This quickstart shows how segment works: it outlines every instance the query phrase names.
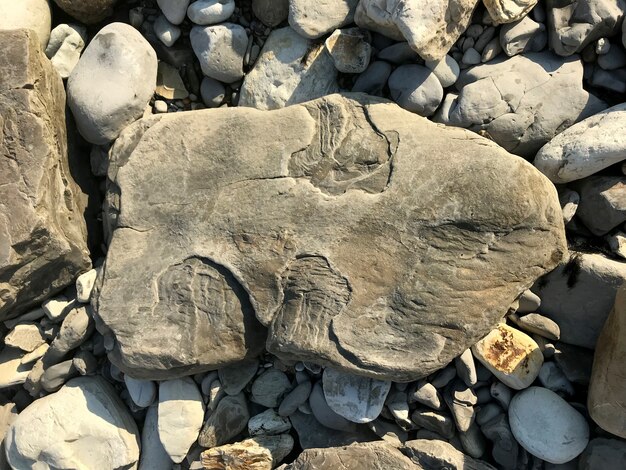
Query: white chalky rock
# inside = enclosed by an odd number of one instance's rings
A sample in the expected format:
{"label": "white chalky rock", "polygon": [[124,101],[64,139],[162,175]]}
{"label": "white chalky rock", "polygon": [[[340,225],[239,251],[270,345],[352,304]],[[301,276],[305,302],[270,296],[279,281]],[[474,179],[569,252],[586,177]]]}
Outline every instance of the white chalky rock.
{"label": "white chalky rock", "polygon": [[199,0],[192,3],[187,10],[187,15],[192,22],[198,25],[210,25],[220,23],[226,20],[234,13],[235,7],[235,0]]}
{"label": "white chalky rock", "polygon": [[164,15],[172,24],[177,25],[181,24],[185,18],[187,10],[190,0],[157,0],[158,5]]}
{"label": "white chalky rock", "polygon": [[91,295],[98,273],[98,269],[91,269],[91,270],[79,276],[76,281],[77,300],[81,303],[89,303]]}
{"label": "white chalky rock", "polygon": [[61,24],[52,30],[48,44],[45,53],[59,74],[63,78],[68,78],[79,61],[82,52],[85,46],[87,34],[86,28],[77,25]]}

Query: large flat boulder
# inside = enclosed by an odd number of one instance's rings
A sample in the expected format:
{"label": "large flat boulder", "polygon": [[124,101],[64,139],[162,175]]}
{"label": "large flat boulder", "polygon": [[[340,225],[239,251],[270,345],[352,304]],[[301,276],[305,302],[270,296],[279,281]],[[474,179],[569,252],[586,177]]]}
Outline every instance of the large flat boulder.
{"label": "large flat boulder", "polygon": [[238,108],[210,110],[151,117],[138,122],[122,134],[112,151],[106,214],[110,245],[96,304],[100,331],[115,338],[109,358],[130,375],[158,378],[218,367],[262,350],[265,324],[270,329],[266,348],[286,361],[307,360],[365,376],[408,382],[441,368],[490,331],[513,301],[540,276],[557,265],[566,251],[562,216],[555,188],[536,168],[470,131],[436,125],[389,102],[359,94],[337,95],[273,111]]}
{"label": "large flat boulder", "polygon": [[65,119],[65,94],[62,80],[41,49],[36,33],[28,30],[0,31],[0,109],[0,319],[13,317],[72,283],[78,274],[89,269],[90,261],[86,243],[86,228],[83,216],[85,201],[70,172],[67,151]]}

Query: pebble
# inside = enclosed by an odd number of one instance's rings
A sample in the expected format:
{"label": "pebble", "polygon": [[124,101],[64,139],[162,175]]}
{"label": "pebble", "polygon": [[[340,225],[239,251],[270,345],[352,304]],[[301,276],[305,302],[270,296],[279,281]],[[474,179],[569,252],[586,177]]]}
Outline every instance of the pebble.
{"label": "pebble", "polygon": [[13,347],[18,348],[27,353],[31,352],[44,344],[45,340],[38,325],[34,323],[23,323],[15,326],[4,338],[4,344]]}
{"label": "pebble", "polygon": [[281,416],[273,409],[267,409],[267,410],[250,418],[247,425],[250,436],[263,435],[274,435],[288,432],[291,428],[291,424],[288,418]]}
{"label": "pebble", "polygon": [[496,28],[492,26],[488,26],[490,27],[485,28],[481,34],[476,40],[474,47],[478,52],[482,53],[487,45],[495,36],[496,32]]}
{"label": "pebble", "polygon": [[539,296],[538,296],[530,290],[525,290],[521,295],[518,300],[519,300],[519,306],[516,312],[522,314],[528,313],[532,313],[537,312],[541,304],[541,300]]}
{"label": "pebble", "polygon": [[462,57],[461,62],[466,65],[476,65],[480,63],[482,58],[481,54],[477,50],[472,47],[468,49],[464,52]]}
{"label": "pebble", "polygon": [[52,64],[63,79],[68,78],[79,60],[86,43],[87,33],[86,28],[78,25],[60,24],[52,30],[48,44],[45,50],[46,56],[50,59]]}
{"label": "pebble", "polygon": [[460,357],[456,357],[454,361],[458,377],[469,387],[475,386],[478,381],[476,369],[473,356],[471,350],[467,348]]}
{"label": "pebble", "polygon": [[589,429],[585,418],[563,399],[553,392],[545,388],[537,387],[530,387],[516,395],[511,402],[508,413],[511,430],[516,440],[531,454],[550,463],[559,464],[567,462],[575,458],[583,452],[589,441]]}
{"label": "pebble", "polygon": [[607,38],[601,38],[596,41],[595,48],[595,50],[596,54],[600,55],[604,55],[610,52],[611,44]]}
{"label": "pebble", "polygon": [[376,61],[371,63],[365,71],[358,76],[352,88],[352,92],[360,92],[369,94],[375,96],[383,96],[383,91],[385,86],[392,71],[392,66],[388,63],[384,61]]}
{"label": "pebble", "polygon": [[266,407],[271,408],[278,407],[283,397],[291,388],[291,382],[285,373],[276,369],[269,369],[254,380],[251,390],[251,401]]}
{"label": "pebble", "polygon": [[171,23],[175,25],[181,24],[184,20],[186,15],[190,0],[157,0],[157,3],[163,14],[167,19]]}
{"label": "pebble", "polygon": [[182,33],[181,29],[177,26],[169,22],[164,15],[160,15],[155,21],[153,26],[155,34],[160,41],[167,47],[173,46],[180,37]]}
{"label": "pebble", "polygon": [[505,324],[501,324],[471,348],[475,357],[501,381],[506,385],[516,390],[520,390],[530,386],[537,376],[543,361],[543,356],[536,342],[526,334]]}
{"label": "pebble", "polygon": [[205,76],[202,81],[200,91],[203,103],[209,108],[216,108],[220,106],[224,100],[225,96],[225,88],[223,84],[217,80]]}
{"label": "pebble", "polygon": [[549,340],[559,340],[560,336],[560,329],[557,323],[550,319],[542,315],[535,313],[532,313],[521,316],[514,314],[508,317],[520,328],[528,332],[537,334],[546,338]]}
{"label": "pebble", "polygon": [[428,68],[418,65],[401,65],[393,71],[389,78],[388,82],[391,98],[399,105],[403,108],[425,117],[432,116],[440,104],[443,98],[443,88],[439,80]]}
{"label": "pebble", "polygon": [[292,391],[288,393],[282,401],[279,407],[278,412],[280,416],[289,416],[296,412],[301,405],[307,402],[311,392],[312,388],[311,382],[307,380],[299,383]]}
{"label": "pebble", "polygon": [[484,436],[476,423],[473,421],[467,431],[463,432],[459,432],[458,437],[462,447],[462,450],[471,457],[478,459],[483,456],[487,448],[486,440]]}
{"label": "pebble", "polygon": [[187,10],[187,15],[194,24],[205,26],[220,23],[231,17],[235,10],[235,0],[197,0],[191,4]]}
{"label": "pebble", "polygon": [[160,114],[169,112],[168,111],[168,106],[166,102],[161,100],[155,100],[154,105],[154,109],[156,113],[160,113]]}
{"label": "pebble", "polygon": [[626,233],[619,231],[612,234],[606,236],[606,240],[612,252],[616,254],[622,258],[626,258]]}
{"label": "pebble", "polygon": [[75,285],[76,289],[76,297],[78,302],[83,303],[89,303],[91,296],[98,274],[98,269],[92,269],[82,274],[77,278]]}
{"label": "pebble", "polygon": [[543,49],[545,45],[540,43],[542,35],[545,35],[545,26],[532,20],[530,17],[526,16],[519,21],[509,24],[503,25],[500,31],[500,43],[505,53],[510,57],[524,52],[528,52],[532,51],[537,52]]}
{"label": "pebble", "polygon": [[444,387],[450,383],[456,376],[456,367],[453,365],[449,365],[437,372],[430,382],[435,388],[439,389]]}
{"label": "pebble", "polygon": [[124,380],[126,387],[133,402],[140,408],[146,408],[152,405],[156,399],[157,393],[157,385],[152,381],[132,378],[128,375],[124,375]]}
{"label": "pebble", "polygon": [[510,388],[501,382],[495,380],[490,387],[490,393],[493,398],[497,401],[504,410],[507,410],[510,404],[513,395]]}
{"label": "pebble", "polygon": [[466,386],[462,381],[457,380],[444,392],[444,398],[453,416],[457,429],[461,432],[466,432],[474,421],[476,411],[474,407],[477,402],[477,397],[474,391]]}
{"label": "pebble", "polygon": [[449,439],[454,435],[455,429],[455,425],[453,419],[448,415],[442,412],[430,410],[425,410],[416,409],[411,416],[411,420],[417,425],[434,432],[444,437]]}
{"label": "pebble", "polygon": [[326,49],[333,59],[335,66],[339,72],[357,74],[365,71],[369,64],[371,54],[370,35],[368,31],[357,28],[350,28],[348,29],[337,29],[326,39],[325,44]]}
{"label": "pebble", "polygon": [[485,63],[490,61],[494,59],[502,52],[502,48],[499,37],[494,37],[486,44],[482,52],[481,57],[481,63]]}
{"label": "pebble", "polygon": [[70,359],[51,366],[45,369],[40,382],[43,389],[48,392],[56,392],[64,385],[66,381],[79,374],[73,366],[73,360]]}
{"label": "pebble", "polygon": [[323,379],[323,389],[326,402],[334,412],[355,423],[367,423],[377,418],[381,411],[391,387],[391,381],[385,381],[344,373],[332,368],[328,367],[324,370]]}
{"label": "pebble", "polygon": [[503,468],[513,470],[517,468],[518,460],[518,456],[520,453],[519,445],[512,433],[506,413],[499,413],[493,418],[480,426],[481,431],[487,439],[493,443],[492,452],[493,459]]}
{"label": "pebble", "polygon": [[289,10],[289,0],[252,0],[252,10],[257,18],[265,25],[272,28],[277,26],[288,18]]}
{"label": "pebble", "polygon": [[415,385],[415,390],[410,392],[408,396],[409,403],[420,403],[429,407],[435,410],[440,410],[444,408],[443,402],[442,398],[434,385],[425,381],[418,381]]}
{"label": "pebble", "polygon": [[573,470],[604,470],[619,469],[623,467],[626,460],[626,442],[619,439],[611,439],[600,437],[592,439],[579,459],[578,466]]}
{"label": "pebble", "polygon": [[244,393],[233,396],[227,395],[222,398],[214,411],[209,416],[203,426],[198,439],[198,443],[203,447],[214,447],[222,445],[228,442],[240,433],[245,429],[250,418],[247,402]]}
{"label": "pebble", "polygon": [[607,53],[598,57],[597,60],[598,65],[603,69],[607,71],[617,70],[626,66],[626,51],[620,48],[616,47],[610,49]]}
{"label": "pebble", "polygon": [[98,367],[98,359],[91,353],[87,351],[78,351],[74,356],[73,361],[74,367],[80,375],[93,375],[96,371]]}
{"label": "pebble", "polygon": [[204,407],[202,397],[193,379],[187,378],[162,381],[159,385],[158,398],[158,436],[165,450],[174,463],[181,463],[192,445],[197,440],[204,416]]}
{"label": "pebble", "polygon": [[198,59],[205,76],[227,83],[235,82],[243,77],[243,62],[248,42],[248,36],[245,29],[239,25],[231,23],[224,23],[219,25],[205,27],[195,26],[191,29],[190,37],[192,48]]}
{"label": "pebble", "polygon": [[71,300],[69,300],[65,297],[61,296],[56,298],[50,299],[46,301],[42,304],[42,308],[47,316],[51,320],[59,320],[67,313],[74,302]]}
{"label": "pebble", "polygon": [[410,63],[415,63],[421,60],[418,54],[410,46],[407,42],[400,42],[388,46],[380,51],[377,56],[377,60],[383,60],[395,65],[400,65]]}
{"label": "pebble", "polygon": [[208,393],[205,394],[208,398],[207,409],[211,411],[214,411],[223,397],[227,395],[225,393],[223,390],[222,385],[219,379],[214,379],[209,383]]}
{"label": "pebble", "polygon": [[56,362],[66,355],[70,351],[78,347],[91,335],[95,328],[94,321],[89,311],[91,307],[87,305],[76,304],[74,308],[72,308],[63,321],[58,333],[52,342],[45,356],[46,360]]}
{"label": "pebble", "polygon": [[259,367],[259,364],[258,360],[234,364],[218,370],[218,375],[224,391],[227,395],[238,395],[254,377]]}
{"label": "pebble", "polygon": [[539,373],[538,378],[542,386],[556,393],[572,396],[574,394],[574,390],[573,386],[566,376],[554,362],[545,362],[542,366]]}
{"label": "pebble", "polygon": [[438,61],[425,61],[425,66],[431,70],[439,80],[443,88],[451,87],[457,80],[460,73],[460,69],[458,64],[451,55],[446,55],[444,58]]}

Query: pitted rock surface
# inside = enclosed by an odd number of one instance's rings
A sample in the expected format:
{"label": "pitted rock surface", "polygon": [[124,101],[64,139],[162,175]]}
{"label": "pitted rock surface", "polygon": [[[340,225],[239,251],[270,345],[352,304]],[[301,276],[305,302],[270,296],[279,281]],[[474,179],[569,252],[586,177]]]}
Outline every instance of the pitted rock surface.
{"label": "pitted rock surface", "polygon": [[411,381],[441,368],[486,334],[506,312],[510,304],[541,275],[556,266],[566,251],[561,211],[554,186],[531,165],[468,131],[433,124],[388,102],[358,94],[336,95],[279,110],[221,109],[152,117],[139,121],[124,132],[112,150],[106,212],[110,245],[95,303],[100,331],[115,338],[109,358],[124,371],[136,377],[163,378],[217,368],[261,352],[268,326],[267,349],[287,361],[301,360],[330,365],[348,372],[395,381]]}

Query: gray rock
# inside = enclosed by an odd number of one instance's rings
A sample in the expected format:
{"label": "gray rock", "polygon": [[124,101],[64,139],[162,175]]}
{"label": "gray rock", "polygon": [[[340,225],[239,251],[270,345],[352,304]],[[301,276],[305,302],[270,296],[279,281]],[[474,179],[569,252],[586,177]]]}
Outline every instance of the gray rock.
{"label": "gray rock", "polygon": [[594,235],[603,236],[626,220],[626,194],[625,189],[626,177],[620,176],[590,176],[578,182],[572,186],[580,195],[580,201],[577,211],[577,216]]}
{"label": "gray rock", "polygon": [[440,395],[435,386],[430,383],[423,381],[416,382],[415,390],[410,392],[408,396],[409,403],[420,403],[429,407],[435,410],[440,410],[444,408],[442,397]]}
{"label": "gray rock", "polygon": [[78,276],[75,284],[77,301],[81,303],[89,303],[95,282],[97,278],[99,270],[97,269],[92,269]]}
{"label": "gray rock", "polygon": [[588,0],[584,2],[578,2],[555,0],[547,0],[546,4],[547,8],[551,49],[560,55],[567,56],[581,51],[587,45],[602,37],[610,37],[619,31],[623,17],[626,11],[626,0]]}
{"label": "gray rock", "polygon": [[498,381],[494,381],[490,387],[490,393],[493,398],[497,401],[504,410],[507,410],[510,404],[512,397],[512,392],[510,388],[503,383]]}
{"label": "gray rock", "polygon": [[282,401],[279,407],[278,412],[280,416],[289,416],[296,412],[299,406],[307,402],[312,389],[312,385],[310,381],[304,381],[306,382],[299,383],[292,391],[288,393]]}
{"label": "gray rock", "polygon": [[395,69],[390,76],[388,81],[391,98],[403,108],[425,117],[431,116],[440,104],[443,98],[443,89],[441,84],[437,77],[432,71],[425,67],[418,65],[402,65]]}
{"label": "gray rock", "polygon": [[96,372],[98,365],[98,360],[93,354],[88,351],[77,351],[73,358],[73,363],[74,367],[80,375],[92,375]]}
{"label": "gray rock", "polygon": [[289,431],[291,428],[291,424],[288,418],[280,416],[274,409],[268,409],[267,410],[252,417],[248,422],[248,431],[250,436],[263,435],[274,435]]}
{"label": "gray rock", "polygon": [[540,52],[545,46],[545,42],[542,44],[536,44],[537,38],[540,34],[545,34],[545,26],[532,20],[530,17],[526,16],[520,20],[503,26],[500,31],[500,41],[503,49],[509,57],[525,52]]}
{"label": "gray rock", "polygon": [[[329,428],[321,424],[313,414],[305,414],[298,411],[290,416],[289,418],[298,436],[300,445],[303,449],[314,448],[321,448],[348,445],[355,442],[371,441],[379,438],[375,434],[371,433],[365,426],[358,426],[353,423],[349,423],[353,431],[341,431]],[[323,399],[323,393],[320,385],[319,390]]]}
{"label": "gray rock", "polygon": [[171,470],[173,463],[171,459],[161,443],[158,433],[158,405],[153,405],[148,408],[144,422],[141,437],[141,455],[138,470]]}
{"label": "gray rock", "polygon": [[172,24],[177,25],[181,24],[185,18],[186,14],[190,1],[191,0],[157,0],[157,4],[165,16]]}
{"label": "gray rock", "polygon": [[505,415],[503,410],[497,403],[493,402],[480,407],[476,415],[475,421],[479,426],[483,426],[486,423],[492,420],[501,414]]}
{"label": "gray rock", "polygon": [[92,468],[95,462],[102,468],[133,468],[139,459],[139,435],[135,422],[111,385],[101,378],[80,377],[71,380],[58,392],[36,400],[20,413],[8,430],[5,439],[6,453],[8,461],[12,468],[31,468],[34,461],[43,468]]}
{"label": "gray rock", "polygon": [[443,88],[446,88],[453,85],[459,77],[460,69],[458,63],[450,55],[446,55],[443,59],[436,61],[426,61],[425,63],[426,67],[430,69],[439,80]]}
{"label": "gray rock", "polygon": [[41,48],[45,50],[51,33],[51,12],[50,5],[48,0],[24,0],[20,1],[10,0],[0,0],[0,30],[8,30],[27,29],[35,32]]}
{"label": "gray rock", "polygon": [[56,363],[61,359],[70,351],[81,345],[94,331],[94,322],[90,312],[91,307],[88,305],[75,304],[63,321],[57,335],[50,345],[50,347],[44,356],[47,363]]}
{"label": "gray rock", "polygon": [[626,462],[626,442],[618,439],[596,438],[589,442],[588,446],[580,457],[577,469],[582,470],[597,470],[619,468]]}
{"label": "gray rock", "polygon": [[481,431],[487,439],[493,443],[492,452],[493,459],[504,469],[513,469],[518,468],[517,463],[520,452],[518,443],[513,435],[507,417],[506,413],[499,413],[497,416],[479,426]]}
{"label": "gray rock", "polygon": [[160,382],[158,397],[158,436],[163,447],[174,463],[180,463],[184,459],[193,443],[198,439],[198,435],[203,422],[204,412],[204,407],[201,394],[193,380],[187,377],[182,379],[169,380]]}
{"label": "gray rock", "polygon": [[75,182],[70,170],[66,146],[65,109],[65,95],[62,81],[40,48],[37,36],[31,30],[0,31],[0,113],[3,131],[0,135],[0,153],[6,156],[0,164],[0,247],[0,320],[18,316],[72,283],[77,275],[91,267],[86,241],[86,229],[83,213],[86,207],[86,199]]}
{"label": "gray rock", "polygon": [[483,49],[481,56],[481,62],[484,63],[488,62],[494,59],[502,52],[502,48],[499,37],[494,37],[487,43]]}
{"label": "gray rock", "polygon": [[448,415],[442,412],[423,409],[417,409],[412,413],[411,418],[412,421],[419,426],[434,432],[446,438],[450,439],[455,433],[455,427],[454,420]]}
{"label": "gray rock", "polygon": [[152,381],[143,380],[139,379],[135,379],[125,374],[124,379],[126,387],[133,402],[140,408],[146,408],[153,404],[156,399],[157,393],[157,389],[156,384]]}
{"label": "gray rock", "polygon": [[286,374],[279,370],[275,369],[269,369],[258,377],[252,384],[251,393],[251,401],[266,407],[271,408],[278,407],[283,397],[291,389],[291,383]]}
{"label": "gray rock", "polygon": [[[444,111],[436,115],[436,120],[443,123],[485,132],[496,142],[511,152],[530,158],[548,141],[574,123],[600,111],[605,108],[605,104],[582,89],[583,66],[577,58],[561,59],[548,52],[519,55],[491,64],[477,66],[463,72],[455,85],[461,92]],[[560,105],[564,100],[571,104],[566,107]]]}
{"label": "gray rock", "polygon": [[[565,251],[561,210],[554,186],[526,161],[512,157],[492,143],[466,131],[438,126],[394,106],[362,95],[335,96],[269,113],[243,108],[157,115],[140,121],[115,143],[110,164],[109,202],[105,208],[107,232],[113,234],[96,305],[100,331],[112,339],[109,358],[124,371],[137,378],[153,378],[211,370],[255,355],[263,346],[263,331],[252,316],[271,326],[267,349],[288,361],[314,361],[353,373],[405,383],[436,371],[481,338],[514,301],[539,276],[554,267]],[[377,272],[361,269],[371,263],[369,251],[378,251],[378,237],[404,233],[403,242],[379,258]],[[440,189],[434,193],[417,183],[423,168]],[[248,136],[238,147],[222,132],[225,128]],[[474,289],[462,304],[448,299],[460,290]],[[330,161],[345,162],[329,173],[317,173]],[[205,284],[217,293],[207,297],[195,293]],[[397,212],[411,209],[411,230],[406,232],[409,221]],[[254,233],[242,222],[254,214]],[[376,324],[376,336],[358,333]],[[529,202],[523,195],[530,187],[536,196]],[[346,152],[365,161],[342,160]],[[364,217],[384,231],[372,232]],[[189,166],[172,156],[189,155]],[[176,181],[190,181],[185,192]],[[390,158],[395,176],[389,181]],[[208,325],[205,312],[211,312],[212,326]],[[171,224],[178,224],[180,231],[171,232]],[[121,197],[121,214],[114,198]],[[225,340],[216,336],[224,327]],[[426,292],[440,292],[436,300]],[[309,334],[314,320],[317,334]],[[367,161],[367,174],[359,173]],[[136,256],[127,256],[131,245]],[[446,247],[433,253],[432,246]]]}
{"label": "gray rock", "polygon": [[337,29],[326,39],[325,44],[326,50],[329,52],[338,71],[344,73],[361,73],[368,67],[371,53],[371,48],[369,41],[371,40],[369,32],[358,28],[351,28],[347,29]]}
{"label": "gray rock", "polygon": [[558,135],[541,149],[537,154],[534,161],[535,166],[553,181],[557,183],[566,183],[587,177],[609,166],[626,159],[626,139],[620,131],[626,121],[626,105],[622,104],[607,109],[576,124]]}
{"label": "gray rock", "polygon": [[277,26],[288,18],[289,10],[289,0],[252,0],[252,9],[256,17],[265,25],[271,27],[275,27]]}
{"label": "gray rock", "polygon": [[[516,440],[531,454],[545,461],[556,464],[568,462],[583,452],[589,440],[589,428],[584,417],[563,399],[553,392],[547,389],[539,387],[531,387],[520,392],[513,398],[508,413],[511,430]],[[547,415],[550,419],[546,420]]]}
{"label": "gray rock", "polygon": [[458,439],[460,443],[462,451],[468,455],[476,459],[482,458],[486,451],[488,446],[487,441],[476,423],[474,421],[470,426],[466,432],[459,432]]}
{"label": "gray rock", "polygon": [[218,372],[219,378],[225,393],[229,395],[236,395],[240,393],[252,379],[258,370],[259,364],[258,360],[253,360],[231,365],[231,366],[219,369]]}
{"label": "gray rock", "polygon": [[551,319],[536,313],[532,313],[521,316],[514,314],[508,317],[521,329],[527,332],[534,333],[550,340],[560,340],[560,329],[557,323],[552,320]]}
{"label": "gray rock", "polygon": [[235,396],[226,396],[220,400],[215,411],[213,411],[205,422],[198,438],[198,443],[203,447],[214,447],[222,445],[226,443],[235,437],[245,429],[250,418],[245,394],[241,393]]}
{"label": "gray rock", "polygon": [[83,0],[53,0],[57,5],[68,14],[83,23],[91,25],[99,22],[111,15],[113,12],[113,8],[118,1],[119,0],[91,0],[87,1]]}
{"label": "gray rock", "polygon": [[475,392],[471,389],[466,387],[463,382],[457,380],[448,387],[444,393],[444,398],[453,416],[457,429],[461,432],[466,432],[475,420],[476,411],[474,407],[478,401]]}
{"label": "gray rock", "polygon": [[[439,60],[445,56],[470,23],[472,14],[477,4],[477,0],[415,0],[362,0],[357,7],[355,15],[355,22],[363,28],[370,29],[395,39],[400,40],[404,37],[415,51],[425,60]],[[450,21],[450,17],[454,17],[454,21]]]}
{"label": "gray rock", "polygon": [[496,28],[493,26],[485,27],[485,28],[477,39],[474,45],[474,49],[475,49],[482,54],[482,53],[487,45],[495,36],[496,32]]}
{"label": "gray rock", "polygon": [[481,63],[482,57],[480,53],[472,47],[471,47],[465,51],[462,57],[461,62],[466,65],[476,65]]}
{"label": "gray rock", "polygon": [[154,50],[138,31],[129,25],[121,23],[111,23],[99,31],[86,48],[78,64],[74,69],[67,82],[68,102],[80,132],[85,139],[94,144],[106,144],[117,138],[122,130],[141,116],[156,88],[157,60]]}
{"label": "gray rock", "polygon": [[540,313],[550,318],[559,325],[561,342],[593,349],[602,328],[613,306],[618,287],[626,280],[626,263],[615,261],[598,254],[574,253],[572,257],[538,282],[533,289],[542,299]]}
{"label": "gray rock", "polygon": [[380,418],[366,424],[368,427],[381,439],[397,447],[408,440],[408,432],[401,428],[398,424],[387,421]]}
{"label": "gray rock", "polygon": [[0,353],[0,389],[22,384],[25,383],[34,365],[33,363],[24,363],[22,359],[25,353],[19,349],[8,346],[5,346]]}
{"label": "gray rock", "polygon": [[235,11],[235,0],[197,0],[192,3],[187,10],[187,15],[192,22],[198,25],[210,25],[220,23],[228,19]]}
{"label": "gray rock", "polygon": [[382,61],[375,61],[369,65],[367,69],[357,77],[351,92],[360,92],[375,96],[382,96],[384,88],[392,71],[392,66],[386,62]]}
{"label": "gray rock", "polygon": [[86,28],[76,25],[60,24],[52,30],[48,44],[45,50],[46,55],[51,61],[56,70],[62,78],[68,78],[76,65],[85,46],[87,34]]}
{"label": "gray rock", "polygon": [[574,390],[571,383],[557,365],[553,362],[545,362],[542,366],[538,376],[538,378],[542,386],[554,392],[570,396],[574,395]]}
{"label": "gray rock", "polygon": [[203,73],[208,77],[227,83],[235,82],[243,77],[243,62],[247,47],[248,41],[247,33],[242,26],[231,23],[225,23],[218,25],[205,27],[195,26],[191,29],[190,37],[192,48],[200,63]]}
{"label": "gray rock", "polygon": [[491,18],[495,24],[510,23],[521,19],[527,15],[537,4],[539,0],[484,0],[483,2]]}
{"label": "gray rock", "polygon": [[416,439],[405,442],[401,449],[404,454],[408,457],[420,468],[428,469],[431,468],[443,468],[451,470],[494,470],[496,469],[486,462],[475,459],[459,451],[449,443],[445,441],[436,439]]}
{"label": "gray rock", "polygon": [[377,58],[396,65],[400,65],[408,63],[415,63],[421,60],[418,54],[411,47],[407,42],[399,42],[388,46],[383,49],[377,54]]}
{"label": "gray rock", "polygon": [[204,77],[201,84],[201,95],[203,103],[209,108],[216,108],[220,106],[224,100],[225,96],[225,88],[223,84],[217,80],[209,77]]}
{"label": "gray rock", "polygon": [[381,411],[391,387],[391,381],[384,381],[343,373],[327,366],[323,375],[323,389],[326,402],[334,412],[355,423],[364,423],[372,421],[377,418]]}
{"label": "gray rock", "polygon": [[455,365],[449,365],[437,372],[431,380],[432,385],[437,389],[445,387],[451,380],[455,378],[457,373]]}
{"label": "gray rock", "polygon": [[594,355],[592,350],[585,348],[570,345],[560,342],[554,345],[554,360],[565,375],[571,382],[581,385],[585,387],[589,385],[590,379],[592,373],[593,357]]}
{"label": "gray rock", "polygon": [[288,18],[291,28],[305,38],[312,39],[318,38],[353,21],[354,13],[359,0],[327,0],[312,2],[305,0],[289,0],[289,13]]}
{"label": "gray rock", "polygon": [[160,15],[155,21],[153,26],[154,32],[157,38],[167,47],[173,46],[180,37],[182,32],[180,28],[170,23],[164,15]]}
{"label": "gray rock", "polygon": [[265,110],[276,109],[314,99],[338,91],[338,86],[336,82],[337,72],[333,61],[323,45],[315,44],[310,40],[303,38],[289,27],[272,31],[266,42],[254,67],[245,77],[240,93],[239,106],[252,107]]}
{"label": "gray rock", "polygon": [[313,415],[318,422],[324,426],[330,429],[352,433],[357,432],[357,427],[355,423],[350,421],[332,410],[326,401],[323,389],[321,382],[317,382],[314,386],[309,397],[309,404]]}
{"label": "gray rock", "polygon": [[541,300],[540,297],[530,290],[525,290],[527,291],[523,292],[519,299],[519,305],[517,309],[517,313],[522,314],[533,313],[537,312],[541,304]]}
{"label": "gray rock", "polygon": [[619,47],[612,47],[607,53],[599,56],[597,60],[597,64],[603,69],[609,71],[618,69],[622,68],[626,66],[626,51]]}
{"label": "gray rock", "polygon": [[74,368],[72,359],[47,367],[41,378],[41,387],[47,392],[54,392],[60,389],[64,385],[66,381],[75,376],[78,375],[78,371]]}
{"label": "gray rock", "polygon": [[457,374],[465,384],[469,387],[476,385],[478,380],[473,356],[471,350],[467,349],[458,357],[454,361],[457,373]]}

